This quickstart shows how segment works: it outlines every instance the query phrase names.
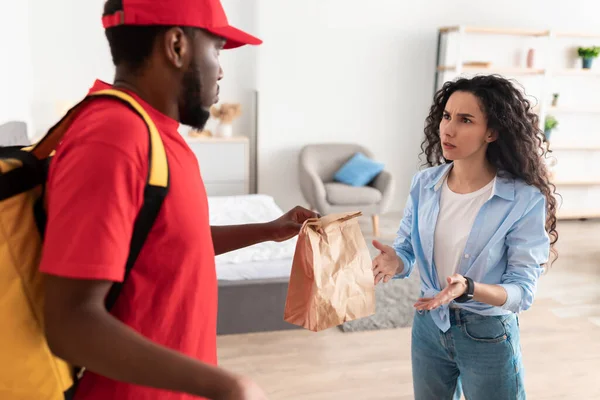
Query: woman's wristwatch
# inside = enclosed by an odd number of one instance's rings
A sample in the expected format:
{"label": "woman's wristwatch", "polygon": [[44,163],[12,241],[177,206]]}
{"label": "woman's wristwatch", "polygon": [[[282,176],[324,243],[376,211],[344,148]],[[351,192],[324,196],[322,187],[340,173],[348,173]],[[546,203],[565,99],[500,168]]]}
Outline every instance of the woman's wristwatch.
{"label": "woman's wristwatch", "polygon": [[464,293],[453,301],[460,303],[464,303],[473,299],[474,291],[474,283],[472,279],[468,277],[464,276],[467,282],[467,287]]}

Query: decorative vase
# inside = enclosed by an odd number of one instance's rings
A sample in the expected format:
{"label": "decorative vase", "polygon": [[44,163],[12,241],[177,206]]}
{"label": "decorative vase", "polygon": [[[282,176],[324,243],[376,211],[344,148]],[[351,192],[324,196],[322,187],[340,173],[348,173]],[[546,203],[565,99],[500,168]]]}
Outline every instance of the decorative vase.
{"label": "decorative vase", "polygon": [[552,107],[557,107],[558,105],[558,101],[559,95],[560,94],[557,93],[553,94]]}
{"label": "decorative vase", "polygon": [[217,127],[216,132],[217,136],[220,137],[229,138],[233,136],[233,132],[232,125],[231,123],[219,123]]}
{"label": "decorative vase", "polygon": [[535,60],[535,49],[529,49],[527,56],[527,68],[533,68]]}
{"label": "decorative vase", "polygon": [[549,129],[544,131],[544,136],[546,137],[546,141],[549,142],[550,142],[550,138],[552,133],[552,129]]}
{"label": "decorative vase", "polygon": [[593,58],[584,58],[582,59],[583,69],[591,69],[592,65]]}

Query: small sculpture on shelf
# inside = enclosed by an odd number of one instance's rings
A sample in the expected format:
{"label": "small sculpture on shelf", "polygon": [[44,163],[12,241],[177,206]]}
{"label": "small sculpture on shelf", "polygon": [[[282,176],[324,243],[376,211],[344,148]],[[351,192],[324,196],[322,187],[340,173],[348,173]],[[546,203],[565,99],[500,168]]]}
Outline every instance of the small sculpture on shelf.
{"label": "small sculpture on shelf", "polygon": [[589,69],[592,67],[592,63],[593,59],[597,57],[600,53],[600,47],[595,46],[591,47],[578,47],[578,54],[582,59],[582,65],[583,69]]}
{"label": "small sculpture on shelf", "polygon": [[213,136],[212,132],[209,130],[205,130],[207,129],[202,130],[192,129],[189,133],[188,135],[193,138],[208,138]]}
{"label": "small sculpture on shelf", "polygon": [[527,60],[526,64],[527,68],[533,68],[535,63],[535,49],[532,48],[528,50],[527,56]]}
{"label": "small sculpture on shelf", "polygon": [[241,105],[237,103],[224,103],[219,106],[213,106],[211,109],[211,116],[219,121],[218,125],[216,129],[215,135],[219,137],[233,137],[232,123],[235,119],[241,115]]}
{"label": "small sculpture on shelf", "polygon": [[545,119],[544,130],[544,134],[546,138],[546,141],[550,142],[550,138],[553,131],[558,125],[558,121],[555,117],[551,115],[547,115]]}

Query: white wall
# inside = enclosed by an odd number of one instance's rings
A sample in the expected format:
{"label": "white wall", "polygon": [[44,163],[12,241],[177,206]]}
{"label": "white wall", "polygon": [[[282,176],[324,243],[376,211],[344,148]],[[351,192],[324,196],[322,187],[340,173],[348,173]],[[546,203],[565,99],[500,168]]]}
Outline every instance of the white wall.
{"label": "white wall", "polygon": [[[36,135],[43,134],[59,117],[64,106],[74,103],[84,96],[96,78],[111,82],[114,77],[114,69],[101,22],[104,0],[29,0],[30,42],[33,55],[33,80],[34,100],[32,105],[36,124]],[[238,133],[252,135],[254,126],[254,100],[256,55],[251,48],[244,48],[231,51],[224,51],[221,57],[226,79],[221,83],[221,102],[242,102],[244,113],[237,122],[235,128]],[[255,30],[255,2],[251,0],[224,0],[223,5],[231,22],[242,29]]]}
{"label": "white wall", "polygon": [[111,81],[114,73],[108,49],[103,33],[101,18],[104,0],[79,1],[75,0],[30,0],[30,33],[33,56],[33,72],[34,94],[33,109],[36,128],[35,133],[36,137],[46,132],[62,115],[64,108],[76,102],[84,96],[96,78]]}
{"label": "white wall", "polygon": [[397,196],[393,209],[403,209],[411,177],[418,165],[418,156],[424,121],[432,98],[437,32],[437,27],[461,24],[483,26],[535,28],[600,32],[596,16],[600,10],[600,3],[594,0],[506,0],[499,2],[468,0],[434,0],[420,1],[378,0],[368,3],[361,0],[259,0],[259,33],[265,41],[259,53],[259,186],[259,190],[273,195],[285,209],[303,201],[297,183],[297,161],[300,148],[307,143],[328,141],[335,142],[354,142],[368,146],[397,178]]}
{"label": "white wall", "polygon": [[28,16],[29,0],[20,0],[16,2],[11,2],[10,6],[2,4],[2,12],[0,12],[0,48],[2,52],[2,62],[0,62],[0,124],[10,121],[17,120],[26,122],[30,128],[33,124],[31,109],[32,94],[31,69],[31,50],[29,34],[29,20]]}
{"label": "white wall", "polygon": [[[441,1],[376,0],[368,4],[362,0],[222,0],[232,23],[257,34],[266,42],[258,48],[250,47],[223,52],[222,59],[225,75],[222,85],[221,102],[241,102],[245,112],[235,125],[236,134],[254,135],[254,89],[259,87],[259,191],[273,195],[284,209],[303,202],[297,183],[297,156],[302,146],[308,143],[328,141],[360,143],[371,148],[397,178],[397,196],[393,208],[399,211],[403,207],[410,178],[417,168],[423,124],[432,97],[437,31],[438,26],[462,24],[507,27],[549,28],[559,30],[598,31],[596,15],[600,9],[600,3],[594,0],[507,0],[500,2],[469,0]],[[2,49],[14,62],[2,63],[1,91],[18,97],[3,96],[0,118],[10,115],[33,120],[36,136],[44,132],[59,118],[60,107],[81,99],[96,78],[112,81],[114,72],[100,19],[104,0],[30,0],[11,3],[11,13],[2,13]]]}

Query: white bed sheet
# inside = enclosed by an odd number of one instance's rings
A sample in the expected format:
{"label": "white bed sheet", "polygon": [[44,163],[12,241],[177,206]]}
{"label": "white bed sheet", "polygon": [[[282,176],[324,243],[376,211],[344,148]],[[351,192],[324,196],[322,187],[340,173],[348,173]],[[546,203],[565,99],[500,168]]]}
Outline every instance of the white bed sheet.
{"label": "white bed sheet", "polygon": [[[280,217],[283,213],[272,197],[260,194],[252,195],[209,197],[210,225],[227,225],[248,224],[268,222]],[[274,260],[288,260],[293,258],[297,241],[296,237],[283,242],[265,242],[216,256],[217,264],[223,263],[252,265],[251,262],[262,263]]]}
{"label": "white bed sheet", "polygon": [[[261,243],[217,256],[216,261],[217,279],[222,280],[234,281],[279,278],[289,278],[297,239],[296,237],[282,243],[270,242]],[[271,221],[284,214],[271,196],[260,194],[251,195],[229,196],[221,196],[209,197],[210,221],[211,225],[229,225],[259,223]]]}
{"label": "white bed sheet", "polygon": [[237,263],[217,262],[216,267],[218,281],[219,280],[238,281],[243,280],[268,279],[279,278],[289,278],[293,259],[288,257],[287,259],[282,259]]}

